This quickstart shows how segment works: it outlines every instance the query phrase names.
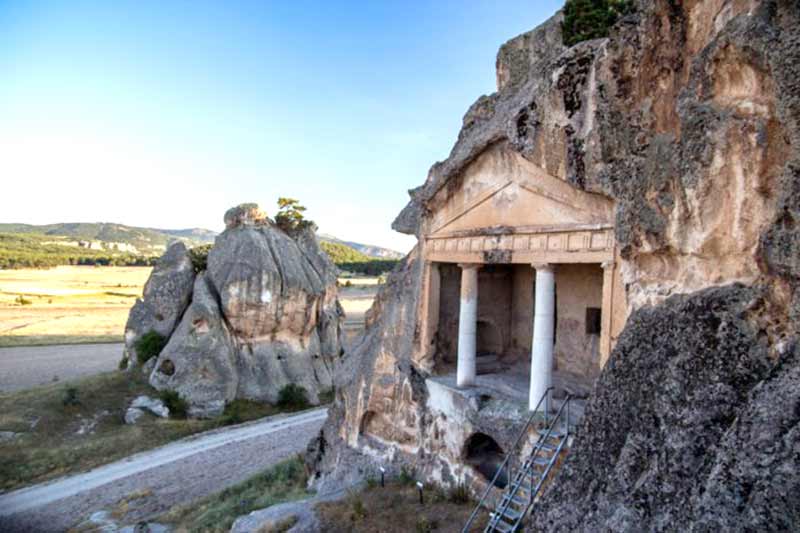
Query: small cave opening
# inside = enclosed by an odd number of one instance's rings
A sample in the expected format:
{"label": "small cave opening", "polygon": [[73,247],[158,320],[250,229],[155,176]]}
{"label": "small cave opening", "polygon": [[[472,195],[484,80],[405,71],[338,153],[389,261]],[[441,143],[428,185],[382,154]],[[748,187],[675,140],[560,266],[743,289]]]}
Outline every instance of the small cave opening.
{"label": "small cave opening", "polygon": [[366,435],[368,433],[376,419],[376,415],[375,411],[369,410],[364,413],[361,421],[359,429],[359,433],[362,435]]}
{"label": "small cave opening", "polygon": [[173,362],[169,359],[165,359],[159,364],[158,371],[168,376],[174,375],[175,371],[175,366]]}
{"label": "small cave opening", "polygon": [[[505,453],[497,442],[491,437],[483,433],[475,433],[468,438],[465,442],[463,451],[465,462],[478,472],[487,482],[491,482],[505,459]],[[495,482],[495,486],[502,489],[508,484],[508,479],[507,472],[502,471]]]}

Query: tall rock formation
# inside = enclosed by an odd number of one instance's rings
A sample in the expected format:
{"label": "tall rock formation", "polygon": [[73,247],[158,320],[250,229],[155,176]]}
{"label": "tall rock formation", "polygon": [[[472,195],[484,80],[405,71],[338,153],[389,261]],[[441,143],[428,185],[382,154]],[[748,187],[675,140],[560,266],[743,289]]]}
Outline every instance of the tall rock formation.
{"label": "tall rock formation", "polygon": [[275,403],[283,387],[291,383],[305,388],[312,403],[318,403],[320,393],[331,389],[334,365],[341,355],[340,326],[343,312],[337,298],[335,267],[319,248],[312,228],[286,232],[274,225],[255,204],[244,204],[228,211],[225,216],[226,229],[217,239],[207,258],[207,268],[196,276],[189,304],[160,354],[150,375],[150,382],[156,389],[176,390],[190,405],[190,415],[212,416],[220,413],[227,402],[237,397]]}
{"label": "tall rock formation", "polygon": [[[800,177],[800,5],[790,0],[713,0],[681,2],[641,0],[612,30],[610,36],[565,48],[561,43],[559,15],[501,47],[497,62],[498,92],[478,99],[465,116],[462,130],[448,159],[432,166],[426,183],[410,192],[412,200],[393,223],[396,230],[417,235],[430,214],[426,204],[437,191],[458,181],[463,170],[490,146],[512,151],[574,187],[606,196],[615,202],[615,228],[630,318],[594,389],[573,448],[533,519],[538,529],[572,531],[623,530],[798,529],[800,399],[793,380],[800,369],[797,344],[800,313],[800,235],[797,231]],[[412,464],[422,476],[452,484],[458,478],[437,456],[446,439],[430,409],[417,327],[422,307],[419,298],[424,281],[419,250],[413,250],[380,293],[365,334],[336,377],[341,384],[329,421],[307,455],[318,485],[333,483],[371,467],[372,462]],[[363,441],[365,424],[377,439]]]}
{"label": "tall rock formation", "polygon": [[137,300],[130,312],[125,329],[125,358],[129,366],[136,366],[138,361],[136,350],[137,341],[145,334],[152,331],[163,337],[169,337],[175,329],[191,299],[195,275],[189,252],[181,241],[171,244],[152,270],[143,290],[143,298]]}

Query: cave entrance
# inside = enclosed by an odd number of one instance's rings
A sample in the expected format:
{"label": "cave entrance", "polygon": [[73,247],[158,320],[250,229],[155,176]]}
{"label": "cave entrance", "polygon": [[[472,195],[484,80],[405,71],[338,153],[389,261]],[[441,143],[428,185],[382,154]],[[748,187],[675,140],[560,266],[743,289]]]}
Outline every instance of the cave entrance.
{"label": "cave entrance", "polygon": [[[468,438],[465,442],[463,452],[465,463],[469,465],[481,475],[487,482],[491,482],[505,459],[505,453],[497,442],[491,437],[483,433],[475,433]],[[505,488],[508,483],[507,473],[503,470],[495,481],[494,485],[501,489]]]}

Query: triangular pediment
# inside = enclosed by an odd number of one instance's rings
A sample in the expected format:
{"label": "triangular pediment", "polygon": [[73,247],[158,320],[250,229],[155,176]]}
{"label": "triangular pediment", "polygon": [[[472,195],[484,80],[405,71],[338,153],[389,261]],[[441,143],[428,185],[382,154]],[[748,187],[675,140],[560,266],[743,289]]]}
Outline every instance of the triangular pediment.
{"label": "triangular pediment", "polygon": [[553,228],[592,224],[608,224],[612,222],[613,205],[610,199],[577,189],[557,178],[548,175],[542,170],[526,162],[525,166],[503,174],[482,172],[465,176],[458,191],[449,193],[449,198],[433,213],[430,236],[436,236],[457,233],[480,233],[483,229],[503,227],[514,228]]}

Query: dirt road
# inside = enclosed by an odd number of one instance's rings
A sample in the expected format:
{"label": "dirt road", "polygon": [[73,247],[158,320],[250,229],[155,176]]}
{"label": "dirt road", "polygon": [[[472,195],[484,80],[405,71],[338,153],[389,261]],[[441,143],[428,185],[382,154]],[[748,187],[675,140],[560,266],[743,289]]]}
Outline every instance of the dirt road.
{"label": "dirt road", "polygon": [[60,345],[0,348],[0,392],[9,392],[54,382],[67,380],[116,369],[123,354],[123,344],[82,344],[78,345]]}
{"label": "dirt road", "polygon": [[289,416],[281,415],[234,427],[217,430],[198,435],[80,474],[0,495],[0,532],[47,532],[64,531],[98,510],[111,508],[123,499],[134,494],[145,495],[136,498],[134,508],[126,517],[126,523],[154,517],[176,505],[190,502],[231,486],[284,459],[304,450],[308,442],[319,430],[327,415],[327,408],[320,408]]}

